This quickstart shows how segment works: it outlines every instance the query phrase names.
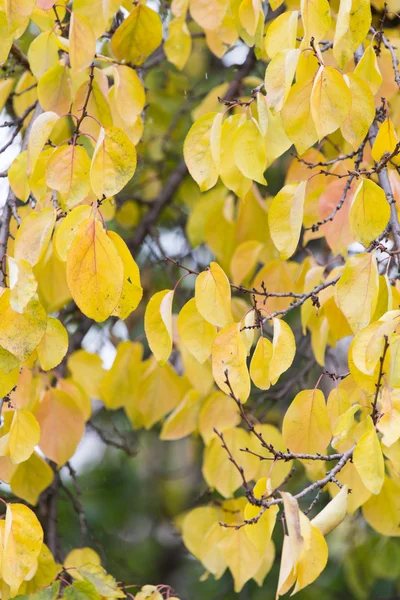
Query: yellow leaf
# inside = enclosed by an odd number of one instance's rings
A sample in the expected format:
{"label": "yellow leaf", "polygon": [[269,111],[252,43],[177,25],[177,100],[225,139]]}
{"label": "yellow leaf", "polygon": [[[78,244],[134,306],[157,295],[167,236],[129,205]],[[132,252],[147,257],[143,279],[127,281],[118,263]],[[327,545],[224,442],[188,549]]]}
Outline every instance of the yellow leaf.
{"label": "yellow leaf", "polygon": [[220,545],[224,558],[232,574],[234,581],[234,592],[239,593],[242,589],[244,584],[256,574],[260,565],[261,559],[259,552],[247,535],[244,526],[238,530],[232,529],[228,529]]}
{"label": "yellow leaf", "polygon": [[350,143],[354,150],[358,148],[367,135],[369,128],[373,121],[375,116],[375,109],[374,98],[370,89],[364,80],[355,74],[350,73],[345,76],[345,80],[349,82],[349,86],[352,98],[351,108],[347,117],[341,126],[341,132],[346,141]]}
{"label": "yellow leaf", "polygon": [[368,33],[371,25],[371,6],[369,0],[341,0],[337,20],[334,39],[333,50],[333,54],[340,68],[343,69],[355,51],[364,40]]}
{"label": "yellow leaf", "polygon": [[81,223],[69,250],[67,258],[67,279],[69,288],[76,303],[85,315],[99,322],[103,321],[109,317],[117,306],[123,287],[123,280],[124,270],[123,263],[114,244],[107,235],[99,222],[91,218]]}
{"label": "yellow leaf", "polygon": [[365,50],[363,55],[360,60],[355,69],[354,74],[363,80],[367,83],[373,95],[375,95],[380,89],[382,82],[382,76],[380,72],[375,52],[372,43]]}
{"label": "yellow leaf", "polygon": [[350,400],[347,392],[336,385],[329,394],[327,402],[327,410],[330,422],[332,427],[333,427],[338,417],[346,412],[350,407]]}
{"label": "yellow leaf", "polygon": [[32,266],[36,265],[43,256],[49,243],[55,222],[56,218],[55,210],[51,208],[45,208],[39,212],[31,212],[23,219],[16,235],[14,249],[14,257],[17,259],[22,259],[27,261]]}
{"label": "yellow leaf", "polygon": [[30,189],[27,174],[26,176],[28,161],[27,152],[25,151],[19,154],[13,161],[8,170],[8,180],[11,188],[14,193],[22,202],[26,202],[28,200],[30,193]]}
{"label": "yellow leaf", "polygon": [[259,389],[268,390],[271,384],[269,377],[270,365],[273,352],[273,347],[271,342],[266,338],[260,337],[257,343],[250,365],[250,375],[253,382]]}
{"label": "yellow leaf", "polygon": [[[386,153],[390,154],[394,151],[399,140],[392,121],[390,118],[386,118],[384,122],[380,126],[378,133],[372,147],[371,152],[372,158],[378,163]],[[396,158],[392,159],[396,161]]]}
{"label": "yellow leaf", "polygon": [[118,28],[114,34],[111,41],[111,48],[113,53],[118,60],[124,60],[135,65],[142,65],[146,59],[162,43],[162,25],[160,17],[156,12],[143,4],[138,4],[133,9],[129,15]]}
{"label": "yellow leaf", "polygon": [[343,485],[339,492],[310,523],[320,531],[325,536],[338,526],[345,518],[347,514],[348,502],[348,485]]}
{"label": "yellow leaf", "polygon": [[143,85],[135,71],[130,67],[122,65],[118,65],[114,67],[114,98],[121,118],[127,125],[135,122],[142,112],[146,102],[146,97]]}
{"label": "yellow leaf", "polygon": [[52,369],[61,363],[67,352],[68,348],[68,334],[65,328],[59,320],[55,318],[48,317],[46,330],[42,339],[37,348],[37,352],[41,367],[45,372]]}
{"label": "yellow leaf", "polygon": [[300,49],[291,49],[277,52],[267,66],[265,77],[265,85],[267,104],[273,113],[280,112],[289,94],[295,73],[300,54]]}
{"label": "yellow leaf", "polygon": [[87,565],[101,565],[101,560],[98,554],[92,548],[86,547],[71,550],[65,558],[63,565],[68,571],[68,572],[74,579],[83,580],[83,578],[77,570],[77,568],[84,567]]}
{"label": "yellow leaf", "polygon": [[[5,372],[1,363],[0,364],[0,397],[4,397],[11,392],[16,385],[18,381],[19,373],[19,368],[16,367]],[[6,353],[5,349],[1,349],[2,352]]]}
{"label": "yellow leaf", "polygon": [[109,573],[108,575],[101,565],[87,564],[78,568],[79,573],[83,578],[91,583],[96,589],[99,594],[108,598],[125,598],[126,596],[123,591],[119,588],[115,579]]}
{"label": "yellow leaf", "polygon": [[398,492],[398,487],[393,480],[385,476],[383,485],[380,491],[377,495],[373,495],[363,504],[362,509],[363,515],[368,524],[380,534],[386,536],[400,536],[400,500]]}
{"label": "yellow leaf", "polygon": [[71,13],[69,33],[69,54],[72,71],[82,71],[90,66],[94,58],[96,50],[96,38],[90,23],[86,18],[74,11]]}
{"label": "yellow leaf", "polygon": [[221,576],[225,569],[226,565],[221,552],[216,544],[210,545],[204,542],[209,541],[210,535],[215,525],[220,530],[220,526],[218,525],[219,511],[215,508],[211,506],[204,506],[193,509],[185,515],[182,525],[182,533],[183,541],[190,553],[205,565],[207,569],[217,577],[217,575]]}
{"label": "yellow leaf", "polygon": [[165,42],[164,47],[168,61],[174,65],[178,70],[182,70],[185,66],[190,56],[192,47],[192,40],[190,32],[184,19],[172,19],[169,24],[169,32],[168,38]]}
{"label": "yellow leaf", "polygon": [[51,68],[58,64],[59,58],[58,52],[59,48],[56,34],[52,30],[48,31],[44,31],[31,41],[27,55],[29,62],[30,68],[34,76],[39,79]]}
{"label": "yellow leaf", "polygon": [[73,455],[83,435],[85,428],[83,414],[76,404],[73,398],[60,389],[50,388],[41,399],[36,412],[36,417],[39,423],[41,432],[40,439],[40,448],[46,457],[60,465],[65,464]]}
{"label": "yellow leaf", "polygon": [[256,266],[258,258],[263,248],[263,245],[257,241],[253,240],[249,240],[237,245],[231,260],[230,269],[232,276],[233,283],[236,285],[240,285],[254,270]]}
{"label": "yellow leaf", "polygon": [[112,241],[123,263],[124,272],[123,275],[123,285],[121,295],[117,305],[111,314],[125,320],[137,307],[143,295],[143,290],[141,285],[139,269],[127,246],[121,237],[113,231],[108,231],[107,234]]}
{"label": "yellow leaf", "polygon": [[383,190],[375,183],[369,179],[362,179],[358,186],[350,208],[349,219],[351,231],[355,239],[365,246],[367,246],[385,229],[390,217],[390,207]]}
{"label": "yellow leaf", "polygon": [[292,452],[299,453],[307,453],[314,454],[318,452],[323,453],[331,441],[331,428],[325,402],[324,396],[321,390],[314,389],[312,390],[304,390],[298,393],[290,405],[284,417],[282,428],[282,434],[286,445]]}
{"label": "yellow leaf", "polygon": [[291,184],[284,186],[274,198],[270,206],[268,214],[268,220],[271,237],[275,245],[280,252],[281,259],[285,259],[289,258],[293,255],[297,248],[300,236],[303,218],[305,195],[307,182],[303,181],[297,184]]}
{"label": "yellow leaf", "polygon": [[148,303],[146,308],[144,326],[147,339],[151,350],[160,366],[164,365],[170,356],[172,349],[172,306],[174,295],[174,290],[164,290],[154,294]]}
{"label": "yellow leaf", "polygon": [[260,0],[241,0],[238,13],[240,21],[243,27],[250,36],[254,36],[256,32],[257,27],[261,10]]}
{"label": "yellow leaf", "polygon": [[[252,180],[244,176],[232,159],[232,150],[236,133],[239,126],[242,122],[242,115],[236,114],[230,116],[225,119],[222,125],[221,140],[220,173],[221,180],[227,188],[235,192],[241,199],[247,194],[252,184]],[[257,99],[262,95],[258,94]]]}
{"label": "yellow leaf", "polygon": [[34,447],[39,443],[40,435],[40,429],[37,421],[33,414],[25,410],[19,409],[14,411],[10,429],[1,439],[1,456],[9,456],[12,463],[17,464],[21,463],[29,459],[34,450]]}
{"label": "yellow leaf", "polygon": [[244,176],[263,185],[268,185],[264,177],[264,172],[267,167],[267,155],[263,138],[257,123],[254,118],[252,118],[243,122],[238,128],[234,140],[233,152],[235,164]]}
{"label": "yellow leaf", "polygon": [[216,327],[204,319],[197,308],[196,301],[193,297],[185,304],[179,313],[177,323],[180,340],[183,345],[196,359],[201,365],[207,360],[211,353],[212,345],[217,334]]}
{"label": "yellow leaf", "polygon": [[8,257],[9,281],[9,286],[11,291],[10,296],[10,307],[16,312],[22,314],[25,308],[37,291],[37,283],[31,265],[25,260],[21,259],[19,260]]}
{"label": "yellow leaf", "polygon": [[38,290],[40,302],[48,313],[58,311],[72,299],[68,286],[66,276],[66,264],[58,259],[54,251],[52,245],[49,245],[46,253],[41,261],[34,269],[34,273],[38,283],[39,290]]}
{"label": "yellow leaf", "polygon": [[208,445],[216,436],[214,428],[221,432],[234,427],[239,424],[240,420],[239,410],[234,401],[219,391],[215,391],[206,398],[200,410],[198,427],[205,444]]}
{"label": "yellow leaf", "polygon": [[83,205],[74,208],[60,223],[56,229],[53,238],[53,246],[57,256],[61,260],[66,262],[67,258],[68,252],[75,237],[79,227],[83,221],[87,221],[93,212],[93,208],[91,206]]}
{"label": "yellow leaf", "polygon": [[60,116],[69,112],[71,101],[71,92],[69,84],[69,68],[60,64],[57,64],[47,71],[39,80],[37,90],[38,97],[40,104],[44,111],[49,111],[57,113]]}
{"label": "yellow leaf", "polygon": [[318,135],[314,123],[312,115],[310,100],[313,87],[313,79],[307,79],[296,82],[291,88],[287,99],[284,105],[281,113],[284,129],[290,141],[294,143],[296,149],[300,155],[310,148],[318,139]]}
{"label": "yellow leaf", "polygon": [[224,327],[232,322],[231,305],[231,291],[229,281],[221,267],[216,262],[211,262],[208,270],[202,272],[196,279],[195,288],[195,297],[197,310],[206,321],[219,327]]}
{"label": "yellow leaf", "polygon": [[4,548],[2,560],[2,576],[4,580],[10,587],[11,596],[16,596],[19,587],[35,564],[38,558],[43,542],[43,530],[35,514],[27,507],[21,504],[7,504],[4,535]]}
{"label": "yellow leaf", "polygon": [[137,399],[124,408],[135,427],[142,426],[149,429],[177,406],[189,388],[184,379],[180,378],[172,366],[167,362],[162,368],[153,357],[145,363],[143,372],[140,381]]}
{"label": "yellow leaf", "polygon": [[131,179],[136,169],[136,150],[133,144],[122,130],[115,127],[111,127],[107,129],[101,128],[93,156],[90,171],[90,180],[93,191],[98,199],[110,197],[118,193]]}
{"label": "yellow leaf", "polygon": [[313,526],[305,515],[300,512],[300,520],[301,534],[304,540],[304,545],[300,557],[296,566],[297,581],[294,589],[292,595],[298,592],[315,581],[327,564],[328,556],[328,546],[321,532],[317,528]]}
{"label": "yellow leaf", "polygon": [[267,30],[265,40],[265,49],[271,60],[279,51],[290,50],[296,48],[296,40],[298,17],[299,14],[297,10],[295,11],[288,11],[276,17],[270,24]]}
{"label": "yellow leaf", "polygon": [[265,578],[270,571],[274,563],[275,557],[275,546],[272,540],[270,540],[265,549],[262,556],[261,563],[256,574],[252,577],[257,583],[259,587],[262,587]]}
{"label": "yellow leaf", "polygon": [[[259,515],[262,507],[254,505],[249,502],[245,505],[244,516],[245,520],[257,519],[255,523],[245,526],[245,530],[247,535],[257,549],[260,555],[262,555],[271,538],[275,525],[277,514],[279,511],[278,506],[272,506],[263,512],[260,518]],[[260,499],[265,498],[269,493],[267,486],[267,478],[261,478],[256,484],[253,489],[253,494],[255,498]]]}
{"label": "yellow leaf", "polygon": [[[216,436],[205,449],[202,470],[203,475],[207,483],[211,488],[215,488],[220,494],[226,498],[232,497],[234,493],[242,484],[242,479],[237,469],[229,460],[228,455],[225,449],[221,447],[221,440]],[[247,431],[239,428],[233,428],[225,431],[223,435],[226,445],[239,465],[243,468],[246,474],[246,478],[250,481],[253,477],[259,461],[247,453],[241,452],[239,448],[246,448],[249,443],[249,435]]]}
{"label": "yellow leaf", "polygon": [[376,305],[379,286],[378,272],[375,253],[365,253],[349,257],[346,262],[344,271],[336,286],[335,294],[336,302],[348,321],[354,333],[356,333],[368,325],[373,314]]}
{"label": "yellow leaf", "polygon": [[311,93],[311,113],[318,136],[320,140],[324,137],[337,130],[345,120],[350,112],[352,100],[351,92],[346,84],[342,75],[339,71],[332,67],[327,67],[321,66],[315,78]]}
{"label": "yellow leaf", "polygon": [[28,142],[28,147],[27,151],[28,155],[28,169],[27,174],[32,176],[39,157],[55,125],[59,119],[59,116],[54,112],[49,111],[41,114],[36,118],[29,133]]}
{"label": "yellow leaf", "polygon": [[274,386],[281,374],[289,368],[294,360],[296,349],[295,339],[292,331],[289,325],[284,321],[280,319],[274,318],[273,323],[274,334],[273,335],[273,352],[270,364],[269,379]]}
{"label": "yellow leaf", "polygon": [[268,122],[268,128],[264,139],[268,165],[272,163],[277,158],[289,149],[292,144],[291,140],[287,137],[283,124],[280,112],[275,115],[274,116],[267,106]]}
{"label": "yellow leaf", "polygon": [[199,118],[192,126],[187,135],[185,140],[183,149],[185,162],[191,175],[199,186],[201,191],[206,191],[214,186],[218,179],[218,171],[212,157],[211,148],[211,130],[217,113],[207,113]]}
{"label": "yellow leaf", "polygon": [[90,167],[90,160],[86,150],[81,146],[72,145],[62,145],[55,150],[47,164],[46,171],[46,183],[50,188],[58,191],[65,199],[65,204],[68,209],[72,208],[86,198],[90,189],[89,175]]}
{"label": "yellow leaf", "polygon": [[46,314],[40,303],[35,299],[31,299],[22,314],[15,312],[10,305],[10,293],[7,289],[0,298],[0,345],[9,352],[17,357],[21,362],[25,362],[36,348],[45,333],[46,325]]}
{"label": "yellow leaf", "polygon": [[46,461],[35,452],[33,452],[29,459],[20,464],[14,472],[10,481],[10,485],[13,493],[23,500],[34,506],[37,505],[39,496],[51,483],[53,479],[53,471]]}
{"label": "yellow leaf", "polygon": [[229,394],[231,390],[226,383],[227,375],[232,390],[236,397],[240,402],[245,403],[249,396],[251,384],[246,362],[247,350],[244,342],[239,330],[241,325],[234,323],[220,330],[215,339],[212,349],[212,367],[214,379],[218,386],[224,393]]}
{"label": "yellow leaf", "polygon": [[160,435],[160,439],[165,440],[175,440],[180,439],[189,435],[196,429],[200,408],[201,408],[200,395],[196,390],[190,390],[185,396],[181,402],[167,418],[162,427]]}
{"label": "yellow leaf", "polygon": [[316,44],[322,39],[323,39],[329,28],[331,23],[330,7],[327,0],[301,0],[300,10],[304,29],[304,34],[302,47],[309,47],[311,38],[312,36]]}
{"label": "yellow leaf", "polygon": [[382,488],[384,481],[384,462],[381,447],[371,417],[367,416],[366,421],[367,429],[359,439],[353,454],[353,461],[360,477],[366,488],[375,495],[379,494]]}
{"label": "yellow leaf", "polygon": [[[348,495],[348,510],[349,514],[354,514],[354,512],[370,498],[371,493],[364,485],[353,463],[348,462],[337,475],[337,479],[344,485],[347,485],[352,491],[352,493]],[[340,492],[338,486],[334,483],[329,485],[329,490],[332,495],[335,496]]]}

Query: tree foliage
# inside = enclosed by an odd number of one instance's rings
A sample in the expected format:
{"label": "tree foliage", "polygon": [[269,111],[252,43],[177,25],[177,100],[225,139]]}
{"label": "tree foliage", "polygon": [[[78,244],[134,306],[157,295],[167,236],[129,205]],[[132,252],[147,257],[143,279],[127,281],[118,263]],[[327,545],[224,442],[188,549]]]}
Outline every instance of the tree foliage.
{"label": "tree foliage", "polygon": [[[229,570],[237,593],[252,578],[260,587],[274,564],[278,564],[277,597],[298,592],[314,582],[327,566],[329,534],[345,520],[361,530],[361,520],[383,537],[400,535],[400,283],[400,208],[399,3],[376,0],[224,0],[120,1],[74,0],[8,0],[0,6],[0,103],[3,114],[5,172],[9,186],[0,221],[0,388],[1,392],[0,477],[8,485],[0,527],[0,593],[3,600],[15,597],[85,599],[133,597],[137,600],[174,598],[169,585],[118,581],[88,542],[88,524],[72,460],[87,429],[94,430],[102,441],[136,458],[130,435],[121,433],[112,418],[125,418],[131,431],[155,429],[165,445],[190,436],[201,441],[201,488],[209,491],[191,502],[174,521],[187,549],[216,580]],[[81,546],[67,552],[57,530],[58,494],[63,490],[72,502],[81,528]],[[103,369],[105,339],[116,357],[110,369]],[[95,338],[98,352],[88,352],[88,337]],[[72,477],[74,492],[64,485],[65,472]],[[104,414],[112,424],[111,432],[104,428]]]}

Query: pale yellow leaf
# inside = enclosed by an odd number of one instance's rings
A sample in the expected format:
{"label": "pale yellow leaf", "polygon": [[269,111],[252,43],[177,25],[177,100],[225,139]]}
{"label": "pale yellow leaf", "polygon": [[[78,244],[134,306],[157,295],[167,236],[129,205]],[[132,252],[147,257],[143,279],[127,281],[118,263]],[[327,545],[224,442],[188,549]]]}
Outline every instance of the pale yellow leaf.
{"label": "pale yellow leaf", "polygon": [[381,447],[371,417],[367,416],[367,429],[359,439],[353,454],[353,461],[360,477],[366,488],[375,495],[379,494],[382,488],[384,481],[384,462]]}
{"label": "pale yellow leaf", "polygon": [[234,323],[220,330],[215,339],[212,349],[212,367],[214,379],[218,386],[224,393],[229,394],[230,389],[226,382],[227,376],[234,395],[240,402],[245,403],[250,393],[250,378],[246,362],[247,350],[239,330],[241,325]]}
{"label": "pale yellow leaf", "polygon": [[50,370],[59,365],[67,353],[68,347],[68,335],[67,331],[61,322],[57,318],[48,317],[46,330],[42,339],[37,348],[37,352],[41,367],[45,371]]}
{"label": "pale yellow leaf", "polygon": [[147,304],[146,308],[144,324],[146,336],[151,350],[160,366],[164,365],[171,354],[173,341],[172,338],[172,305],[174,294],[174,290],[163,290],[153,295]]}
{"label": "pale yellow leaf", "polygon": [[351,232],[355,239],[365,246],[368,246],[374,239],[380,235],[385,228],[390,218],[390,207],[382,188],[369,179],[362,179],[358,186],[350,208],[349,219]]}
{"label": "pale yellow leaf", "polygon": [[195,285],[195,297],[197,309],[204,319],[210,323],[219,327],[224,327],[232,322],[231,305],[231,291],[229,281],[221,267],[216,262],[211,262],[209,268],[198,275]]}
{"label": "pale yellow leaf", "polygon": [[203,318],[197,308],[196,299],[192,298],[184,305],[179,314],[177,322],[180,341],[185,347],[196,359],[202,365],[211,354],[211,349],[217,333],[216,327]]}

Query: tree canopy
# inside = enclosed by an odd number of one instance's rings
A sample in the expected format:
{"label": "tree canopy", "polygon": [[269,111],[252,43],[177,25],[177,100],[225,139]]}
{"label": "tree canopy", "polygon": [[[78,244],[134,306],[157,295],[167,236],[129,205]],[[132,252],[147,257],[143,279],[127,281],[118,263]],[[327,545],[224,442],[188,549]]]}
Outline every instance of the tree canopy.
{"label": "tree canopy", "polygon": [[[128,582],[108,567],[107,547],[100,553],[81,491],[82,478],[73,463],[88,436],[128,456],[130,462],[140,461],[141,440],[157,440],[158,455],[176,447],[172,469],[190,463],[185,501],[170,499],[169,523],[208,578],[223,579],[238,594],[246,584],[276,590],[276,598],[317,584],[339,542],[357,557],[373,538],[398,557],[400,529],[400,97],[400,2],[375,0],[123,0],[5,0],[0,6],[0,74],[2,211],[0,221],[0,476],[3,492],[0,526],[0,598],[88,600],[131,597],[140,600],[185,599],[185,583],[141,580],[132,573]],[[80,533],[73,546],[64,539],[60,496],[70,501]],[[351,588],[355,598],[367,598],[370,584],[353,574]],[[398,580],[400,575],[377,567],[367,577]],[[128,516],[132,508],[128,499],[122,509]],[[152,494],[162,493],[151,479]]]}

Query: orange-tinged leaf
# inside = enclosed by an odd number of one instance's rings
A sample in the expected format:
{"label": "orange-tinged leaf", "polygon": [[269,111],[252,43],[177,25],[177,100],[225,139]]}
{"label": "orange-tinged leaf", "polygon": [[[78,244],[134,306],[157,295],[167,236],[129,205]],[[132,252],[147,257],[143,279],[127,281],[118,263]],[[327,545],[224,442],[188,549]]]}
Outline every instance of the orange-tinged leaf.
{"label": "orange-tinged leaf", "polygon": [[60,379],[57,382],[57,387],[65,392],[74,399],[76,404],[81,411],[86,422],[89,419],[92,413],[92,409],[91,400],[89,396],[82,386],[77,383],[77,382],[70,378]]}
{"label": "orange-tinged leaf", "polygon": [[359,439],[353,454],[353,461],[359,475],[366,488],[375,495],[379,494],[382,488],[384,481],[384,462],[381,447],[371,417],[367,416],[367,429]]}
{"label": "orange-tinged leaf", "polygon": [[212,367],[214,379],[220,389],[227,394],[230,394],[230,389],[226,382],[228,376],[230,386],[237,399],[245,403],[250,393],[250,379],[246,363],[247,351],[245,344],[239,330],[241,325],[234,323],[220,330],[215,339],[212,349]]}
{"label": "orange-tinged leaf", "polygon": [[39,446],[46,457],[60,465],[65,464],[73,455],[83,435],[85,428],[83,414],[76,404],[74,399],[63,390],[51,388],[44,395],[41,399],[36,412],[36,418],[39,423],[41,433]]}
{"label": "orange-tinged leaf", "polygon": [[292,452],[299,453],[309,453],[324,452],[331,441],[331,428],[324,397],[322,391],[317,389],[311,390],[304,390],[298,393],[290,405],[284,417],[282,429],[282,434],[286,445]]}
{"label": "orange-tinged leaf", "polygon": [[159,364],[162,366],[167,362],[172,350],[172,305],[174,294],[174,290],[164,290],[154,294],[148,303],[146,308],[144,325],[146,335],[150,348]]}
{"label": "orange-tinged leaf", "polygon": [[46,182],[49,187],[60,192],[68,209],[72,208],[86,198],[90,189],[89,173],[90,169],[90,160],[86,151],[83,147],[74,145],[62,145],[54,151],[47,164],[46,169]]}
{"label": "orange-tinged leaf", "polygon": [[68,253],[67,260],[67,279],[69,288],[75,301],[83,313],[100,323],[110,316],[116,307],[122,293],[124,269],[122,261],[112,241],[107,235],[99,222],[93,219],[88,219],[80,225]]}
{"label": "orange-tinged leaf", "polygon": [[215,30],[221,24],[229,5],[229,0],[215,0],[212,5],[206,0],[191,0],[190,5],[190,13],[193,18],[200,26],[206,30]]}
{"label": "orange-tinged leaf", "polygon": [[93,156],[90,171],[90,181],[93,191],[99,199],[109,197],[118,193],[129,181],[132,177],[136,169],[136,151],[134,146],[127,136],[122,130],[115,127],[111,127],[106,129],[101,129]]}

